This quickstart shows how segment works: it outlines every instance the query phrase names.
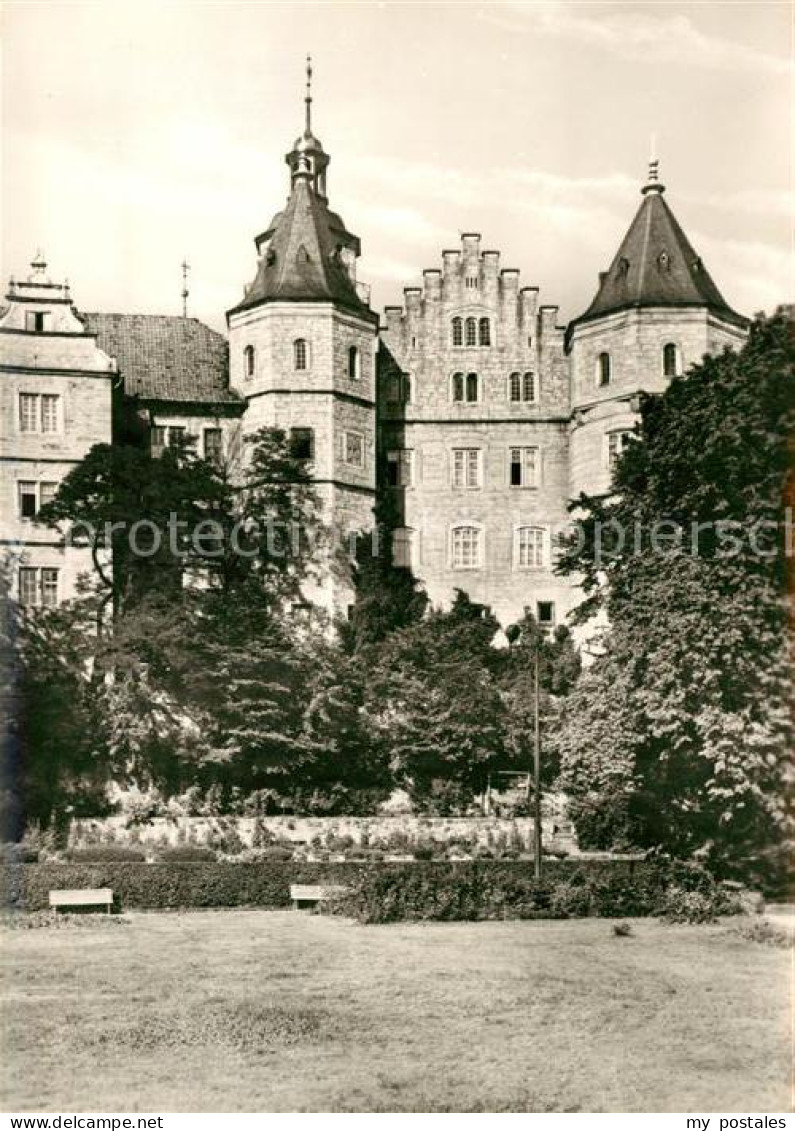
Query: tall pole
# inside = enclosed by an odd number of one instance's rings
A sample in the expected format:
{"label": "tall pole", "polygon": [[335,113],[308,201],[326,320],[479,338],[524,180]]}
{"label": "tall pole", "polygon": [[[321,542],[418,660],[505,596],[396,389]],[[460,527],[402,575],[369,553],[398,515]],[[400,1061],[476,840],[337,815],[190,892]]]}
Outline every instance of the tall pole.
{"label": "tall pole", "polygon": [[534,874],[536,881],[541,879],[541,855],[542,847],[541,814],[540,750],[539,673],[539,655],[538,642],[536,642],[534,661]]}

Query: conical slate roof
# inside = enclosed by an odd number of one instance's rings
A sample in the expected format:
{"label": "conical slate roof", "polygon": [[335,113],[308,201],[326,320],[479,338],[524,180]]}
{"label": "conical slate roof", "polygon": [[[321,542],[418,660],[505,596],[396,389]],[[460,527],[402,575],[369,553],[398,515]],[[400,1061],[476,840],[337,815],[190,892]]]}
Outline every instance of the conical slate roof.
{"label": "conical slate roof", "polygon": [[314,191],[307,178],[299,175],[294,178],[291,192],[285,209],[275,216],[269,228],[257,241],[258,247],[265,245],[254,281],[247,289],[244,300],[228,313],[248,309],[269,301],[283,300],[304,301],[331,301],[357,312],[377,317],[360,298],[342,260],[342,248],[350,248],[358,255],[359,241],[347,231],[340,217],[329,210],[324,198]]}
{"label": "conical slate roof", "polygon": [[666,202],[663,187],[655,181],[645,186],[643,200],[607,272],[600,275],[599,290],[587,310],[571,324],[587,321],[629,308],[646,307],[706,307],[731,321],[744,325],[746,321],[729,307]]}

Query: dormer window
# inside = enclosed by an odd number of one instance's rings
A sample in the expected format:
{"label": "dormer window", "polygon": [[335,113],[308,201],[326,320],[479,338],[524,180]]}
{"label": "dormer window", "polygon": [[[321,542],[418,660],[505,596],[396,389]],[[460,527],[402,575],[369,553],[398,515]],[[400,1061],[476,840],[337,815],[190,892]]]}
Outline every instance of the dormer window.
{"label": "dormer window", "polygon": [[463,346],[463,321],[461,317],[454,317],[452,320],[452,342],[453,346]]}
{"label": "dormer window", "polygon": [[659,269],[666,272],[670,270],[670,257],[666,250],[663,249],[659,254],[657,260]]}
{"label": "dormer window", "polygon": [[350,346],[348,352],[348,377],[352,380],[358,380],[360,377],[360,356],[359,349],[355,346]]}
{"label": "dormer window", "polygon": [[31,332],[43,332],[48,328],[49,316],[49,312],[33,311],[28,311],[26,314],[26,329]]}
{"label": "dormer window", "polygon": [[598,356],[596,362],[596,382],[599,387],[604,387],[610,385],[612,374],[611,355],[607,352],[601,352]]}
{"label": "dormer window", "polygon": [[255,351],[253,346],[249,345],[244,349],[244,371],[246,379],[250,379],[254,376],[255,368]]}
{"label": "dormer window", "polygon": [[294,340],[294,368],[297,370],[308,370],[310,362],[310,353],[309,344],[306,339],[301,338]]}
{"label": "dormer window", "polygon": [[489,319],[484,317],[479,320],[479,344],[482,346],[490,346],[491,342],[490,323]]}
{"label": "dormer window", "polygon": [[682,371],[681,352],[678,346],[674,343],[669,342],[664,345],[662,353],[663,375],[669,377],[680,375]]}
{"label": "dormer window", "polygon": [[617,270],[617,277],[622,278],[628,274],[630,263],[626,257],[622,256],[619,260]]}

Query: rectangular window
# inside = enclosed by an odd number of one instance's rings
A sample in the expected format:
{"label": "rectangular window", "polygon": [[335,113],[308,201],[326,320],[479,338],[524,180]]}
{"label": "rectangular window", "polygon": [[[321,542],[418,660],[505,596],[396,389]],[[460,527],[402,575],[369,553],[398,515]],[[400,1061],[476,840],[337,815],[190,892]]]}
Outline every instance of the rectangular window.
{"label": "rectangular window", "polygon": [[26,330],[34,332],[42,332],[46,330],[49,318],[49,312],[28,311],[26,314]]}
{"label": "rectangular window", "polygon": [[412,487],[413,451],[409,449],[395,449],[387,452],[387,484],[392,487]]}
{"label": "rectangular window", "polygon": [[343,459],[347,464],[360,468],[364,466],[364,438],[360,433],[354,432],[345,432],[343,436]]}
{"label": "rectangular window", "polygon": [[44,607],[55,607],[58,603],[58,569],[54,568],[43,568],[41,571],[41,602]]}
{"label": "rectangular window", "polygon": [[481,487],[481,449],[453,449],[452,484],[454,488],[475,489]]}
{"label": "rectangular window", "polygon": [[526,569],[543,568],[546,561],[545,544],[546,538],[544,529],[539,527],[519,527],[516,533],[516,563],[519,568]]}
{"label": "rectangular window", "polygon": [[42,507],[53,501],[58,489],[58,482],[42,481],[39,485],[39,507]]}
{"label": "rectangular window", "polygon": [[536,487],[538,483],[539,453],[537,448],[511,448],[510,453],[510,471],[509,482],[512,487]]}
{"label": "rectangular window", "polygon": [[52,394],[43,394],[41,397],[41,433],[53,433],[58,431],[58,426],[59,396]]}
{"label": "rectangular window", "polygon": [[412,565],[413,531],[407,528],[399,528],[394,531],[392,543],[392,559],[394,567],[410,569]]}
{"label": "rectangular window", "polygon": [[169,447],[178,446],[184,441],[186,432],[185,426],[170,426],[168,429],[168,441]]}
{"label": "rectangular window", "polygon": [[468,526],[456,527],[452,532],[452,543],[451,564],[454,569],[463,569],[480,568],[480,530],[476,527]]}
{"label": "rectangular window", "polygon": [[548,601],[539,601],[537,604],[537,620],[539,625],[544,628],[552,628],[555,624],[555,606],[554,602]]}
{"label": "rectangular window", "polygon": [[291,454],[295,459],[305,461],[312,461],[314,458],[314,436],[313,429],[309,428],[292,428],[290,432],[290,448]]}
{"label": "rectangular window", "polygon": [[607,462],[608,468],[612,471],[616,463],[634,434],[631,430],[621,430],[611,432],[607,434]]}
{"label": "rectangular window", "polygon": [[21,605],[30,606],[38,605],[38,569],[29,567],[20,567],[18,575],[18,587],[19,601]]}
{"label": "rectangular window", "polygon": [[19,393],[19,400],[20,428],[21,432],[36,432],[38,429],[38,406],[39,398],[37,394]]}
{"label": "rectangular window", "polygon": [[203,436],[204,459],[215,464],[221,464],[223,456],[223,436],[221,428],[205,428]]}
{"label": "rectangular window", "polygon": [[38,508],[37,501],[36,483],[32,481],[18,481],[19,517],[29,519],[34,518]]}
{"label": "rectangular window", "polygon": [[163,426],[155,426],[151,427],[150,436],[150,450],[152,457],[157,458],[161,456],[166,445],[167,429]]}

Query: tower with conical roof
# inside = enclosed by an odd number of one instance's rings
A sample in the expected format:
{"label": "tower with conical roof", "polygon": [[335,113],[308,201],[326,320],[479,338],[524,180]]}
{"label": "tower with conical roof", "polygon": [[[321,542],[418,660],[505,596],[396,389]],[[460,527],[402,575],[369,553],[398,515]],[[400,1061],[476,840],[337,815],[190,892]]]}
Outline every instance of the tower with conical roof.
{"label": "tower with conical roof", "polygon": [[598,291],[586,311],[568,325],[567,346],[570,357],[572,420],[570,444],[570,496],[607,491],[612,467],[636,421],[638,392],[661,392],[671,380],[708,354],[743,344],[749,323],[729,307],[669,207],[659,177],[658,160],[652,159],[638,210],[608,270],[600,274]]}
{"label": "tower with conical roof", "polygon": [[[245,430],[250,433],[262,427],[280,427],[290,435],[295,451],[307,460],[324,507],[326,523],[342,535],[372,527],[375,492],[375,356],[379,317],[370,309],[368,292],[356,281],[356,260],[360,253],[360,241],[328,206],[326,179],[330,159],[312,129],[311,62],[308,58],[304,131],[285,158],[290,170],[290,192],[285,206],[256,239],[257,271],[241,302],[228,312],[231,383],[246,396]],[[338,611],[347,601],[347,585],[329,580],[322,590],[322,602]]]}

